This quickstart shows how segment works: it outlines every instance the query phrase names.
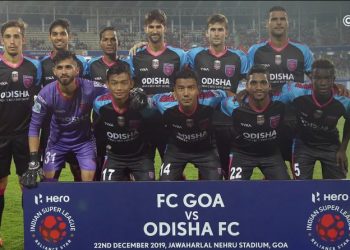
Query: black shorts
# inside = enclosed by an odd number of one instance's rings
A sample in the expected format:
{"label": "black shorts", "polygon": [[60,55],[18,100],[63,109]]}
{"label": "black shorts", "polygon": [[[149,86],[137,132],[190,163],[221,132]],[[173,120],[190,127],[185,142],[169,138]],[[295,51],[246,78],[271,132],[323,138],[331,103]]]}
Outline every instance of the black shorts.
{"label": "black shorts", "polygon": [[229,174],[230,172],[229,180],[249,180],[252,174],[255,167],[258,167],[264,175],[266,179],[271,180],[286,180],[290,179],[285,163],[279,151],[274,154],[269,156],[253,156],[249,155],[239,152],[232,151],[230,154],[230,161]]}
{"label": "black shorts", "polygon": [[294,143],[293,160],[293,169],[294,175],[296,179],[312,179],[313,177],[314,167],[317,160],[321,162],[322,172],[323,179],[346,179],[348,169],[342,168],[341,166],[337,166],[336,158],[336,154],[339,148],[339,145],[334,145],[320,146],[314,147],[307,145],[300,139],[295,139]]}
{"label": "black shorts", "polygon": [[13,157],[16,169],[16,174],[20,176],[27,170],[28,166],[29,159],[29,155],[28,134],[26,133],[21,135],[4,137],[0,137],[0,178],[6,177],[6,176],[10,175],[10,170],[12,158]]}
{"label": "black shorts", "polygon": [[130,172],[136,181],[151,181],[155,180],[155,173],[153,161],[147,154],[139,156],[127,158],[119,158],[108,152],[106,159],[104,163],[101,177],[101,181],[126,181],[130,180]]}
{"label": "black shorts", "polygon": [[192,163],[199,170],[200,174],[201,180],[222,180],[222,173],[220,164],[220,160],[216,149],[207,150],[200,152],[185,152],[180,150],[177,146],[169,144],[166,149],[163,163],[160,170],[160,181],[166,181],[183,180],[183,172],[185,167],[187,163]]}

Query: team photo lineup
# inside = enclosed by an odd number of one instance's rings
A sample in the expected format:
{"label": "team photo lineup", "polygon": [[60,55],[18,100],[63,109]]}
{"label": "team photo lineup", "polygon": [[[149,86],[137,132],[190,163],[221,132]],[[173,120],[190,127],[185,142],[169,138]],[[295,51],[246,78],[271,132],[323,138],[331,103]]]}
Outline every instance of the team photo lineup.
{"label": "team photo lineup", "polygon": [[[256,167],[261,171],[263,180],[312,180],[316,161],[321,163],[322,179],[346,179],[348,172],[347,148],[350,137],[350,90],[336,80],[337,65],[332,60],[325,58],[316,58],[308,45],[289,37],[288,30],[290,24],[287,9],[277,5],[270,8],[266,14],[266,26],[268,38],[251,46],[246,50],[228,47],[226,42],[230,31],[228,18],[223,14],[215,13],[207,17],[205,35],[208,47],[193,46],[189,49],[178,48],[167,43],[166,34],[169,28],[168,14],[158,7],[144,14],[143,29],[146,39],[134,40],[127,57],[117,56],[120,38],[117,34],[118,26],[105,26],[99,30],[99,45],[103,56],[88,58],[69,49],[72,22],[65,18],[58,18],[51,22],[47,32],[52,45],[51,52],[39,59],[24,55],[25,34],[26,24],[21,20],[9,20],[1,25],[1,38],[3,49],[0,60],[0,226],[4,207],[4,196],[12,163],[14,165],[20,188],[36,188],[39,182],[58,182],[63,169],[67,167],[75,182],[142,181],[188,181],[184,171],[187,164],[192,164],[198,171],[198,180],[218,180],[227,181],[250,180]],[[336,128],[342,122],[342,134]],[[155,159],[160,156],[160,165]],[[4,243],[0,237],[0,247]]]}

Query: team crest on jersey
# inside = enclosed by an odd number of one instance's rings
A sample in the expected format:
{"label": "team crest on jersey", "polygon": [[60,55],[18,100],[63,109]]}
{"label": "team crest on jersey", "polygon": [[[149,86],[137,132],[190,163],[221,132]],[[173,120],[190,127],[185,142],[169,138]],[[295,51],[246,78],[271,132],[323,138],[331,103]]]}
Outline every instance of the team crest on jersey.
{"label": "team crest on jersey", "polygon": [[276,116],[271,116],[270,119],[270,126],[271,128],[275,128],[279,125],[280,119],[280,115],[274,115]]}
{"label": "team crest on jersey", "polygon": [[232,77],[234,75],[235,71],[235,65],[225,65],[225,75],[228,77]]}
{"label": "team crest on jersey", "polygon": [[263,125],[265,121],[264,115],[257,115],[257,124],[259,125]]}
{"label": "team crest on jersey", "polygon": [[275,63],[276,65],[280,65],[282,62],[282,56],[280,55],[275,55]]}
{"label": "team crest on jersey", "polygon": [[12,79],[13,82],[17,82],[18,80],[18,72],[17,71],[13,71],[11,75]]}
{"label": "team crest on jersey", "polygon": [[221,61],[217,60],[215,60],[214,63],[214,68],[215,70],[219,70],[221,67]]}
{"label": "team crest on jersey", "polygon": [[287,67],[289,71],[295,71],[297,67],[297,59],[287,59]]}
{"label": "team crest on jersey", "polygon": [[208,129],[210,121],[208,120],[210,119],[204,119],[206,120],[199,121],[198,125],[200,129]]}
{"label": "team crest on jersey", "polygon": [[32,86],[33,82],[33,76],[23,75],[23,83],[26,88],[30,88]]}
{"label": "team crest on jersey", "polygon": [[323,115],[323,111],[321,110],[315,110],[313,114],[314,119],[320,119],[322,116]]}
{"label": "team crest on jersey", "polygon": [[168,76],[169,77],[174,71],[174,64],[166,63],[164,63],[163,68],[163,70],[164,74]]}
{"label": "team crest on jersey", "polygon": [[132,129],[138,129],[140,126],[141,121],[139,120],[130,120],[129,123],[129,127]]}
{"label": "team crest on jersey", "polygon": [[159,60],[157,59],[153,59],[152,62],[152,68],[157,69],[159,68]]}
{"label": "team crest on jersey", "polygon": [[125,125],[125,118],[122,116],[118,116],[117,119],[117,123],[120,127],[124,127]]}
{"label": "team crest on jersey", "polygon": [[186,126],[190,128],[192,128],[194,125],[194,120],[192,119],[186,119]]}

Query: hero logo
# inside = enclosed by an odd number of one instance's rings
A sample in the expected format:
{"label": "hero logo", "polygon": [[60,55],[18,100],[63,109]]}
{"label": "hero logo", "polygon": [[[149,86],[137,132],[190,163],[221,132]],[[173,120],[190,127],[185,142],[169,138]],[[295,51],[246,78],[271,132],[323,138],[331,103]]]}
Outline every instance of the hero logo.
{"label": "hero logo", "polygon": [[312,193],[312,202],[315,203],[322,201],[348,201],[349,199],[349,195],[347,194],[324,194],[322,195],[318,192],[314,193]]}
{"label": "hero logo", "polygon": [[276,80],[294,81],[294,77],[293,74],[284,73],[280,73],[272,74],[272,72],[270,75],[270,79],[271,81]]}
{"label": "hero logo", "polygon": [[45,196],[45,199],[44,199],[42,194],[38,193],[40,194],[34,196],[34,201],[36,205],[37,205],[41,204],[45,202],[46,203],[66,203],[70,202],[70,197],[67,195],[63,195],[59,196],[55,195],[49,195]]}

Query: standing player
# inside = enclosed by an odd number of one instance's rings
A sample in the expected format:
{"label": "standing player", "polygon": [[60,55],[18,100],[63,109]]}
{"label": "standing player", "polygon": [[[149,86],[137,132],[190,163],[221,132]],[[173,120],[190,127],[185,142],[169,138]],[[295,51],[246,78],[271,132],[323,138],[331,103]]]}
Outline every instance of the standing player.
{"label": "standing player", "polygon": [[[112,27],[106,27],[102,29],[99,35],[100,45],[103,55],[92,59],[88,63],[88,72],[87,77],[91,80],[100,82],[102,84],[107,84],[107,78],[106,74],[107,70],[114,66],[122,64],[129,65],[124,61],[119,59],[117,55],[118,45],[118,41],[117,34],[116,30]],[[102,131],[103,128],[101,123],[96,123],[96,114],[94,111],[93,115],[94,127],[94,134],[96,139],[97,153],[97,166],[94,180],[100,180],[101,175],[101,171],[104,159],[106,152],[106,144],[105,137]]]}
{"label": "standing player", "polygon": [[232,117],[232,151],[230,155],[230,180],[249,180],[255,167],[258,166],[267,179],[272,180],[282,180],[289,179],[285,163],[282,157],[278,144],[279,128],[284,116],[284,104],[274,97],[270,97],[271,86],[268,79],[270,74],[263,65],[254,65],[250,70],[247,76],[248,79],[246,89],[248,96],[240,102],[237,102],[233,97],[229,97],[222,101],[221,109],[227,115]]}
{"label": "standing player", "polygon": [[[22,52],[25,31],[24,24],[17,21],[10,21],[3,24],[1,28],[2,42],[4,49],[4,53],[1,57],[0,62],[0,134],[0,219],[0,226],[4,207],[4,196],[10,171],[12,156],[16,167],[16,173],[19,177],[25,172],[28,166],[29,157],[28,142],[28,131],[31,115],[31,109],[34,97],[40,88],[41,70],[39,61],[28,58],[23,56]],[[3,244],[0,238],[0,247]]]}
{"label": "standing player", "polygon": [[[241,79],[245,78],[249,67],[247,56],[241,50],[231,49],[227,48],[225,41],[229,34],[228,31],[228,20],[223,14],[216,14],[208,17],[206,36],[209,42],[209,48],[198,47],[187,52],[189,67],[198,72],[200,87],[204,90],[219,89],[224,90],[231,94],[236,92]],[[220,112],[218,109],[215,113],[214,123],[216,126],[215,132],[221,163],[225,178],[227,178],[228,171],[227,171],[229,160],[230,145],[228,132],[231,120]]]}
{"label": "standing player", "polygon": [[[181,49],[172,47],[167,45],[164,40],[164,36],[166,31],[166,25],[167,17],[163,11],[156,9],[146,14],[145,21],[144,30],[147,36],[148,45],[138,50],[135,56],[131,55],[129,59],[136,87],[142,88],[148,96],[149,95],[168,92],[171,91],[171,86],[174,82],[175,73],[183,68],[186,63],[186,53]],[[162,127],[161,114],[159,113],[150,120],[148,126],[152,130],[148,132],[153,144],[157,146],[160,156],[163,157],[163,153],[165,149],[165,139],[164,130]]]}
{"label": "standing player", "polygon": [[99,95],[106,92],[106,89],[102,87],[99,83],[80,78],[78,78],[79,70],[75,55],[71,52],[62,50],[57,52],[56,56],[53,58],[54,64],[54,74],[58,79],[43,88],[38,95],[32,109],[32,116],[29,131],[29,146],[31,159],[28,170],[22,177],[21,182],[24,186],[31,187],[36,186],[36,174],[40,170],[39,157],[39,131],[45,118],[48,114],[52,113],[48,143],[45,153],[43,168],[45,177],[47,181],[57,181],[54,173],[64,165],[66,155],[70,153],[75,154],[78,160],[81,171],[81,177],[83,181],[92,181],[93,179],[96,166],[96,161],[95,142],[92,135],[90,116],[94,99]]}
{"label": "standing player", "polygon": [[163,112],[163,121],[169,135],[167,136],[168,140],[163,162],[160,171],[160,180],[181,180],[184,169],[187,163],[192,163],[200,170],[200,176],[202,180],[221,180],[222,176],[219,158],[213,133],[212,118],[214,108],[223,98],[227,96],[225,92],[221,90],[213,90],[200,93],[198,85],[198,78],[195,72],[189,69],[185,69],[177,73],[175,77],[174,94],[158,94],[153,97],[153,101],[158,109]]}
{"label": "standing player", "polygon": [[[335,77],[335,69],[333,64],[329,60],[319,59],[312,64],[311,80],[312,84],[308,85],[297,83],[293,83],[283,88],[283,94],[287,94],[297,112],[297,136],[293,145],[293,158],[294,174],[297,179],[312,179],[314,166],[317,159],[321,162],[323,177],[325,179],[345,179],[347,174],[348,164],[346,153],[347,146],[350,138],[350,98],[338,95],[337,90],[334,85]],[[343,116],[346,118],[343,128],[343,135],[342,142],[339,141],[339,133],[336,127],[339,119]]]}
{"label": "standing player", "polygon": [[[68,51],[69,47],[70,33],[70,24],[68,20],[64,19],[56,19],[50,24],[49,31],[49,39],[52,44],[53,48],[50,54],[46,56],[41,59],[42,71],[42,81],[41,83],[43,87],[57,79],[53,71],[54,65],[53,59],[58,51]],[[49,134],[50,133],[49,128],[51,117],[50,114],[44,122],[42,128],[40,142],[40,149],[42,156],[45,151]],[[81,180],[80,174],[80,170],[76,159],[72,154],[66,159],[70,164],[71,171],[74,177],[75,182]],[[79,71],[79,77],[85,76],[87,68],[87,64],[86,59],[82,56],[76,54]],[[59,178],[60,171],[56,171],[56,178]]]}
{"label": "standing player", "polygon": [[[296,81],[297,82],[304,82],[304,76],[305,74],[309,75],[311,71],[311,66],[313,62],[313,55],[309,48],[304,44],[290,40],[288,37],[288,29],[289,25],[287,12],[283,7],[275,6],[269,10],[269,16],[267,24],[269,35],[269,40],[255,45],[251,46],[248,52],[248,58],[251,65],[261,64],[265,65],[270,73],[269,77],[273,92],[274,91],[279,92],[281,89],[284,83]],[[294,137],[295,116],[292,110],[288,104],[287,106],[285,123],[281,127],[281,140],[280,145],[284,159],[291,162],[292,141]]]}
{"label": "standing player", "polygon": [[102,174],[102,181],[113,181],[128,180],[130,172],[136,181],[149,181],[154,180],[154,167],[153,160],[149,155],[149,143],[146,142],[144,115],[143,113],[133,108],[132,104],[129,97],[130,91],[133,87],[133,82],[131,78],[129,66],[122,63],[110,67],[107,72],[107,86],[110,92],[98,97],[94,102],[94,109],[98,116],[101,140],[105,140],[107,147],[107,156],[104,164],[104,168]]}

